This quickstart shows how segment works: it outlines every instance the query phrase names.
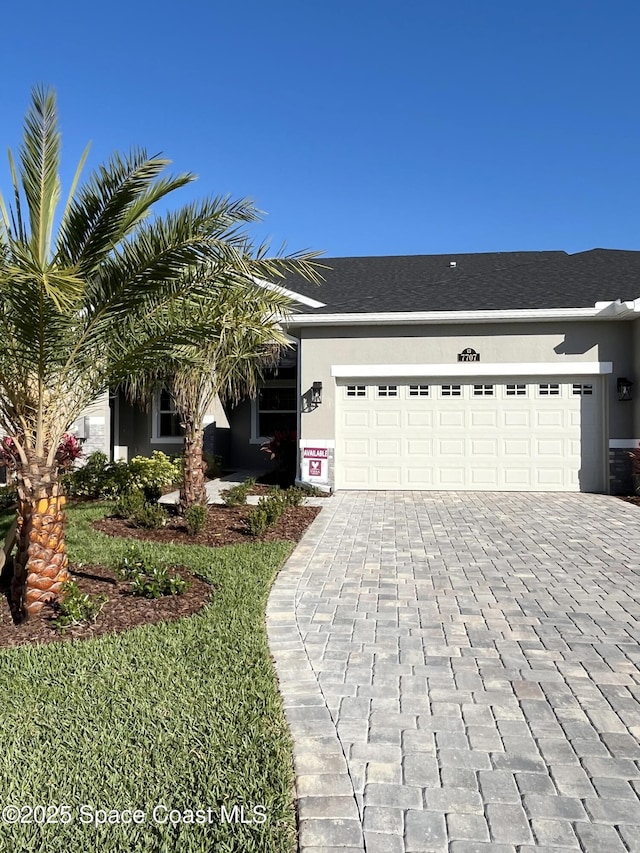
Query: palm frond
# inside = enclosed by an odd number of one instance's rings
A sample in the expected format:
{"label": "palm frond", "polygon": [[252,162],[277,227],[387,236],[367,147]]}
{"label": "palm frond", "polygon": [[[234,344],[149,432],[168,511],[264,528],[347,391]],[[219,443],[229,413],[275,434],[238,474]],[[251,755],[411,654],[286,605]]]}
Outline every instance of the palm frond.
{"label": "palm frond", "polygon": [[43,268],[50,257],[51,238],[57,204],[60,197],[60,185],[59,174],[61,141],[58,123],[55,93],[43,87],[38,87],[33,90],[31,107],[26,115],[24,132],[20,153],[20,176],[29,214],[30,238],[32,245],[32,252]]}

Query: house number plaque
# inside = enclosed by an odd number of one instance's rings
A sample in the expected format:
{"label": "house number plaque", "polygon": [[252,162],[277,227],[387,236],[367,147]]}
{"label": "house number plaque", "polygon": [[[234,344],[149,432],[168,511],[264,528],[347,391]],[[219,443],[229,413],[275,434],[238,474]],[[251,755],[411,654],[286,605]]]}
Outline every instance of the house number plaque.
{"label": "house number plaque", "polygon": [[462,352],[458,354],[458,362],[480,362],[480,354],[471,348],[465,348]]}

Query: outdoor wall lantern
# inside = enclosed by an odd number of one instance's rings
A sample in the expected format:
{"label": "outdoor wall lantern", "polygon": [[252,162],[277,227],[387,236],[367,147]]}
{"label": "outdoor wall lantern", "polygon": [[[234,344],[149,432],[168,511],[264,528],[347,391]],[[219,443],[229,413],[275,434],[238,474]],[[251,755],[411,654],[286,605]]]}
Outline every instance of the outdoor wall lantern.
{"label": "outdoor wall lantern", "polygon": [[319,406],[322,402],[322,381],[315,381],[312,383],[311,394],[311,402],[313,406]]}
{"label": "outdoor wall lantern", "polygon": [[632,401],[632,394],[631,390],[633,382],[625,378],[618,378],[617,385],[618,401]]}

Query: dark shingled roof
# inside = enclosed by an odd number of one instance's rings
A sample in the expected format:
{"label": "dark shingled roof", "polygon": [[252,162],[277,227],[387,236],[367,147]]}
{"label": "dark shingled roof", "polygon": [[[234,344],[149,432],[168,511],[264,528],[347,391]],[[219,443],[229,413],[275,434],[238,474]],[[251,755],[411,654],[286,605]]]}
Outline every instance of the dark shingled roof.
{"label": "dark shingled roof", "polygon": [[285,284],[287,288],[325,303],[326,307],[318,309],[303,307],[302,312],[310,314],[427,311],[572,308],[593,307],[596,302],[620,299],[631,300],[640,297],[640,251],[595,249],[570,255],[562,251],[335,258],[319,259],[330,269],[324,270],[325,281],[317,287],[296,277],[288,277]]}

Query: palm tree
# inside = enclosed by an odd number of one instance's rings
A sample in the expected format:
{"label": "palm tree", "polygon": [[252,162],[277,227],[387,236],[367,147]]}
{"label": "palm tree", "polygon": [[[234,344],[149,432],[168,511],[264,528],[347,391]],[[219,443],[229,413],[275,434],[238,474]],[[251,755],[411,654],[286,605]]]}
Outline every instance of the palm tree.
{"label": "palm tree", "polygon": [[209,284],[208,303],[213,302],[217,328],[184,358],[184,349],[177,358],[166,360],[150,371],[140,371],[128,377],[125,387],[128,396],[135,401],[148,401],[152,387],[161,383],[170,389],[184,430],[183,463],[183,477],[180,492],[180,505],[183,511],[195,504],[207,504],[203,466],[203,419],[216,395],[235,401],[243,394],[254,393],[264,368],[274,364],[283,348],[290,346],[289,340],[282,329],[281,321],[292,309],[293,301],[287,290],[264,280],[281,278],[292,272],[312,281],[318,282],[320,265],[309,263],[310,254],[303,254],[266,258],[262,246],[256,253],[245,260],[250,276],[233,274],[223,269],[205,277]]}
{"label": "palm tree", "polygon": [[9,207],[0,195],[0,430],[13,439],[18,497],[17,540],[12,596],[15,614],[19,619],[39,611],[45,600],[59,598],[68,575],[65,536],[64,498],[59,483],[56,454],[62,438],[86,406],[137,368],[150,368],[184,348],[183,359],[191,358],[199,341],[219,328],[212,312],[204,310],[210,290],[201,272],[225,269],[246,277],[247,239],[241,228],[259,218],[256,209],[246,200],[213,199],[193,203],[159,217],[151,214],[154,204],[194,179],[191,174],[166,176],[167,160],[139,150],[113,155],[79,187],[81,171],[89,150],[85,150],[74,177],[68,199],[60,212],[60,137],[55,96],[50,89],[36,88],[27,115],[17,164],[10,153],[13,204]]}

